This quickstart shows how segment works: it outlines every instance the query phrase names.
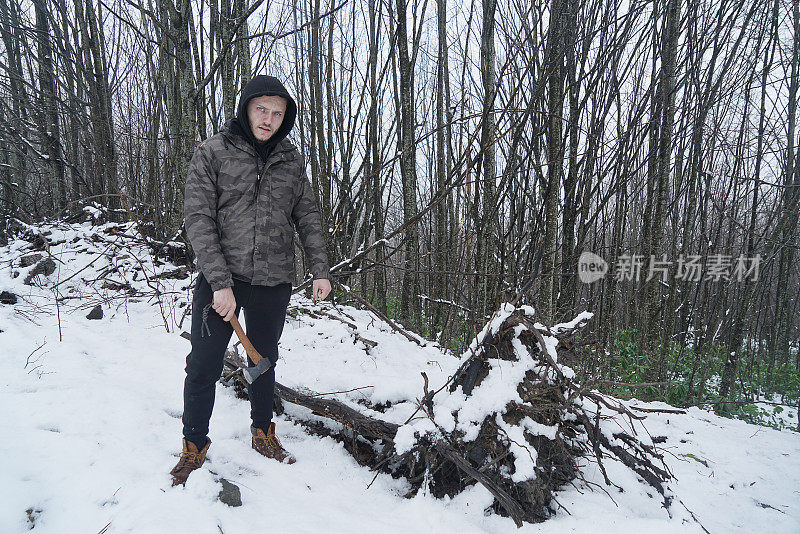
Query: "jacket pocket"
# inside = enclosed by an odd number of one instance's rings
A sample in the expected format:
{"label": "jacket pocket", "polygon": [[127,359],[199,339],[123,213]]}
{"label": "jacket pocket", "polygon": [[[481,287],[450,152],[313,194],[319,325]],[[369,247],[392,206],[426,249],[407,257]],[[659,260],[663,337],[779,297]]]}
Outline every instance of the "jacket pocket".
{"label": "jacket pocket", "polygon": [[282,273],[292,275],[294,266],[294,248],[293,237],[294,233],[293,228],[286,217],[280,212],[276,212],[273,221],[275,224],[271,233],[271,253],[270,264],[276,268]]}
{"label": "jacket pocket", "polygon": [[254,208],[247,198],[243,197],[233,205],[226,208],[222,213],[220,221],[220,245],[224,256],[232,273],[248,277],[252,276],[252,261],[255,231],[253,218],[254,214]]}
{"label": "jacket pocket", "polygon": [[273,208],[281,212],[287,220],[290,219],[291,213],[294,207],[295,197],[294,189],[291,183],[281,181],[278,183],[273,185],[272,190],[272,196]]}

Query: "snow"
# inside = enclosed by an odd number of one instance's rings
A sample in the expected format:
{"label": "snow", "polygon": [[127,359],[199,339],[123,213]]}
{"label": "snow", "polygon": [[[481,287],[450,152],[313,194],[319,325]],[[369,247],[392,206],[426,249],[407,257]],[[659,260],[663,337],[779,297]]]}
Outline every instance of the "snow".
{"label": "snow", "polygon": [[513,482],[522,482],[535,477],[535,470],[538,453],[534,448],[528,446],[521,427],[511,425],[505,422],[498,413],[494,419],[497,424],[505,433],[511,444],[511,450],[514,455],[514,472],[510,475]]}
{"label": "snow", "polygon": [[593,313],[586,311],[582,312],[572,320],[564,323],[560,323],[556,325],[552,328],[553,333],[557,334],[565,330],[573,329],[578,325],[586,322],[590,320],[594,315]]}
{"label": "snow", "polygon": [[556,426],[550,426],[539,423],[528,417],[524,417],[520,422],[521,425],[533,435],[540,435],[546,437],[551,440],[555,440],[558,427]]}
{"label": "snow", "polygon": [[[144,247],[115,248],[124,238],[102,233],[103,240],[91,241],[100,228],[83,224],[47,228],[57,269],[40,287],[22,284],[29,268],[19,268],[18,258],[28,253],[26,242],[14,241],[0,249],[0,289],[18,294],[17,305],[0,305],[0,473],[0,533],[26,533],[35,517],[34,532],[162,532],[231,533],[252,532],[260,521],[262,530],[298,533],[518,532],[527,533],[586,532],[703,532],[688,510],[711,532],[800,533],[800,435],[722,418],[694,407],[686,415],[647,413],[644,423],[652,436],[666,436],[667,464],[677,479],[668,484],[676,499],[669,513],[661,507],[661,499],[627,468],[609,458],[604,464],[611,480],[623,490],[605,484],[596,463],[580,460],[586,483],[578,480],[558,493],[555,518],[517,530],[511,520],[485,511],[493,498],[482,486],[473,487],[450,499],[437,500],[424,492],[406,500],[407,482],[364,469],[334,440],[309,435],[290,418],[306,409],[286,404],[287,414],[276,418],[278,436],[299,461],[291,466],[265,460],[249,447],[249,403],[236,398],[232,390],[218,383],[207,463],[192,475],[185,487],[171,488],[168,475],[180,451],[183,371],[190,344],[178,335],[188,328],[188,318],[177,328],[191,294],[190,280],[156,279],[155,274],[175,270],[174,264],[155,265]],[[356,325],[358,334],[379,344],[373,349],[354,339],[352,327],[331,318],[287,317],[276,372],[281,384],[326,393],[362,388],[332,396],[364,411],[358,399],[393,404],[381,417],[403,424],[417,407],[406,399],[422,398],[423,370],[435,391],[462,361],[443,353],[431,342],[420,348],[367,311],[293,296],[290,307],[328,312]],[[475,418],[498,404],[516,378],[513,362],[502,362],[488,378],[494,390],[474,406]],[[451,429],[456,423],[449,410],[475,402],[454,393],[434,412],[436,423]],[[434,432],[433,422],[419,412],[398,437],[398,449],[413,444],[413,432]],[[234,509],[217,501],[221,476],[241,487],[243,506]],[[515,476],[531,475],[537,459],[515,454]],[[504,306],[480,334],[494,333],[513,307]],[[129,284],[139,295],[101,287],[103,280]],[[106,316],[97,322],[85,319],[88,309],[101,302]],[[523,422],[528,430],[551,438],[557,429]],[[520,430],[496,418],[514,441],[523,442]],[[668,405],[631,400],[627,405],[661,409]],[[142,264],[150,281],[134,273]],[[157,284],[162,298],[156,300],[152,286]],[[66,298],[56,306],[56,294]]]}
{"label": "snow", "polygon": [[103,213],[103,211],[100,206],[96,203],[92,203],[83,207],[83,211],[89,215],[95,220],[100,219]]}

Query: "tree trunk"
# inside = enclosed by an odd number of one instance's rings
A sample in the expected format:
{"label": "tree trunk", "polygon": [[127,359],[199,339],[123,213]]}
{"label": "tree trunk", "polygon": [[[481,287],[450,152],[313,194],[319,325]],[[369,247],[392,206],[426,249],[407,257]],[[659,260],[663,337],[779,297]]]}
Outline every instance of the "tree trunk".
{"label": "tree trunk", "polygon": [[[415,116],[412,92],[412,64],[409,56],[408,43],[406,0],[397,0],[397,47],[398,57],[400,113],[400,143],[401,149],[400,162],[403,196],[403,207],[404,221],[409,221],[417,215],[416,192]],[[421,312],[420,298],[418,229],[413,226],[406,231],[407,236],[404,248],[404,267],[402,284],[401,307],[402,321],[406,327],[413,329],[419,324]]]}
{"label": "tree trunk", "polygon": [[[436,189],[443,190],[448,179],[450,155],[449,147],[451,142],[449,118],[446,118],[446,106],[449,112],[449,78],[447,28],[446,24],[447,0],[437,0],[437,29],[438,43],[437,66],[436,117],[436,161],[435,165]],[[448,244],[447,230],[449,226],[447,205],[451,197],[448,193],[447,202],[439,202],[434,211],[435,229],[434,247],[435,251],[433,265],[436,272],[432,279],[433,288],[432,295],[438,301],[433,304],[433,312],[432,323],[438,328],[443,323],[444,306],[440,301],[449,300],[448,277],[446,271],[450,270],[450,256],[451,248]]]}
{"label": "tree trunk", "polygon": [[46,0],[34,0],[36,22],[39,68],[38,72],[41,102],[40,106],[41,116],[39,123],[41,129],[40,134],[42,153],[48,156],[45,166],[52,198],[51,209],[56,213],[60,213],[66,206],[65,173],[57,104],[58,95],[56,93],[52,51],[50,24],[50,16],[46,4]]}
{"label": "tree trunk", "polygon": [[476,249],[474,282],[476,286],[474,306],[478,317],[482,318],[495,308],[496,290],[495,283],[496,257],[498,246],[494,235],[498,232],[496,205],[496,180],[497,176],[495,132],[496,126],[494,110],[496,95],[496,74],[495,70],[496,56],[494,39],[495,35],[495,26],[496,0],[482,0],[483,15],[480,48],[481,74],[484,97],[483,102],[481,131],[482,167],[481,185],[475,187],[475,199],[473,208],[476,212]]}
{"label": "tree trunk", "polygon": [[552,0],[546,51],[546,63],[548,83],[547,172],[547,184],[545,192],[545,233],[543,247],[542,270],[542,290],[539,303],[545,322],[552,323],[555,313],[556,297],[558,290],[556,271],[558,263],[558,233],[559,219],[558,215],[563,153],[562,130],[564,90],[564,73],[563,62],[564,0]]}
{"label": "tree trunk", "polygon": [[15,0],[0,0],[0,30],[5,48],[8,65],[7,71],[11,96],[11,104],[12,120],[7,122],[11,140],[9,148],[9,162],[10,168],[3,175],[3,213],[9,213],[13,214],[17,212],[16,198],[18,190],[22,190],[27,176],[26,167],[27,146],[19,140],[25,134],[24,127],[27,121],[27,95],[23,82],[23,76],[19,48],[19,41],[17,32],[12,33],[12,29],[21,27],[18,15],[19,11],[18,7],[14,4]]}
{"label": "tree trunk", "polygon": [[170,231],[175,232],[181,227],[183,214],[183,194],[189,161],[194,151],[196,124],[196,106],[195,81],[192,68],[191,51],[191,41],[189,33],[189,20],[192,16],[190,0],[177,0],[171,19],[171,28],[176,49],[176,72],[179,85],[179,100],[176,104],[180,106],[180,136],[177,141],[175,163],[175,176],[173,181],[175,185],[176,199],[173,205],[173,213],[170,223]]}
{"label": "tree trunk", "polygon": [[230,42],[233,32],[234,21],[233,23],[234,12],[232,4],[233,0],[220,0],[220,7],[218,51],[217,55],[224,55],[220,69],[223,98],[223,107],[226,120],[234,118],[236,114],[235,101],[235,92],[234,88],[235,80],[234,62],[235,58],[234,51],[226,44]]}
{"label": "tree trunk", "polygon": [[560,271],[564,274],[554,279],[559,279],[558,314],[555,319],[573,315],[573,308],[576,295],[578,282],[576,269],[578,261],[576,254],[576,223],[580,201],[576,196],[576,192],[578,180],[579,118],[578,94],[580,89],[576,81],[577,74],[576,52],[577,42],[575,38],[577,27],[577,0],[562,0],[565,19],[563,45],[566,57],[569,94],[569,142],[568,171],[563,180],[564,194],[564,202],[562,232],[562,259]]}
{"label": "tree trunk", "polygon": [[[652,261],[660,259],[663,252],[664,233],[669,193],[669,182],[675,109],[676,65],[677,47],[679,38],[680,12],[680,2],[676,0],[667,0],[662,39],[661,68],[657,96],[658,108],[662,113],[656,118],[660,121],[657,148],[652,146],[650,150],[657,150],[656,175],[651,181],[654,185],[654,207],[650,229],[650,239],[646,246],[652,267]],[[648,351],[654,349],[662,334],[662,329],[658,318],[661,312],[661,288],[659,276],[655,275],[646,285],[645,301],[646,327],[646,347]]]}
{"label": "tree trunk", "polygon": [[[380,179],[381,162],[380,158],[378,114],[380,103],[377,80],[378,62],[379,32],[381,9],[382,4],[378,4],[376,0],[369,0],[369,41],[370,45],[369,60],[369,83],[370,105],[368,116],[366,153],[367,161],[365,168],[365,176],[369,184],[369,193],[371,197],[370,208],[367,215],[371,220],[371,225],[374,231],[374,240],[379,241],[385,237],[383,206],[383,189]],[[384,315],[387,310],[385,269],[378,266],[374,271],[374,277],[375,305]],[[374,251],[376,261],[382,261],[386,253],[386,248],[383,244],[379,244]]]}
{"label": "tree trunk", "polygon": [[[250,81],[252,74],[249,33],[248,24],[244,19],[237,32],[236,48],[239,67],[240,91]],[[235,18],[237,20],[244,17],[247,11],[247,0],[235,0],[234,8]]]}

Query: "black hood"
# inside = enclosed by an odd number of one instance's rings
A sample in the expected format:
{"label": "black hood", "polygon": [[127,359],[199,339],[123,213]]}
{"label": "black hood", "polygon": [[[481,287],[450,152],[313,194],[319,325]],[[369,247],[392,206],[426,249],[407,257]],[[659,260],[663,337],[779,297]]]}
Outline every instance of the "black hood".
{"label": "black hood", "polygon": [[[293,127],[296,118],[297,110],[295,101],[280,81],[275,77],[264,75],[259,75],[252,78],[244,87],[240,96],[237,108],[237,114],[235,118],[228,122],[230,129],[235,133],[245,138],[256,150],[263,159],[267,158],[276,144],[287,136]],[[286,112],[280,127],[265,144],[257,142],[252,132],[247,113],[247,105],[250,100],[262,96],[280,96],[287,100]]]}

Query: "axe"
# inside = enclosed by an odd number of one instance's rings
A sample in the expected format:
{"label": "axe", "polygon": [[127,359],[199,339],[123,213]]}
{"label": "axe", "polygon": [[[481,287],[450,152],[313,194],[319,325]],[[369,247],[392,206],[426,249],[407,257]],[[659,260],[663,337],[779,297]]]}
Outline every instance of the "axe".
{"label": "axe", "polygon": [[235,314],[230,318],[230,322],[238,338],[244,347],[247,354],[254,363],[253,367],[242,367],[243,375],[248,384],[252,384],[259,376],[270,369],[273,365],[270,359],[262,357],[252,344],[245,334]]}

